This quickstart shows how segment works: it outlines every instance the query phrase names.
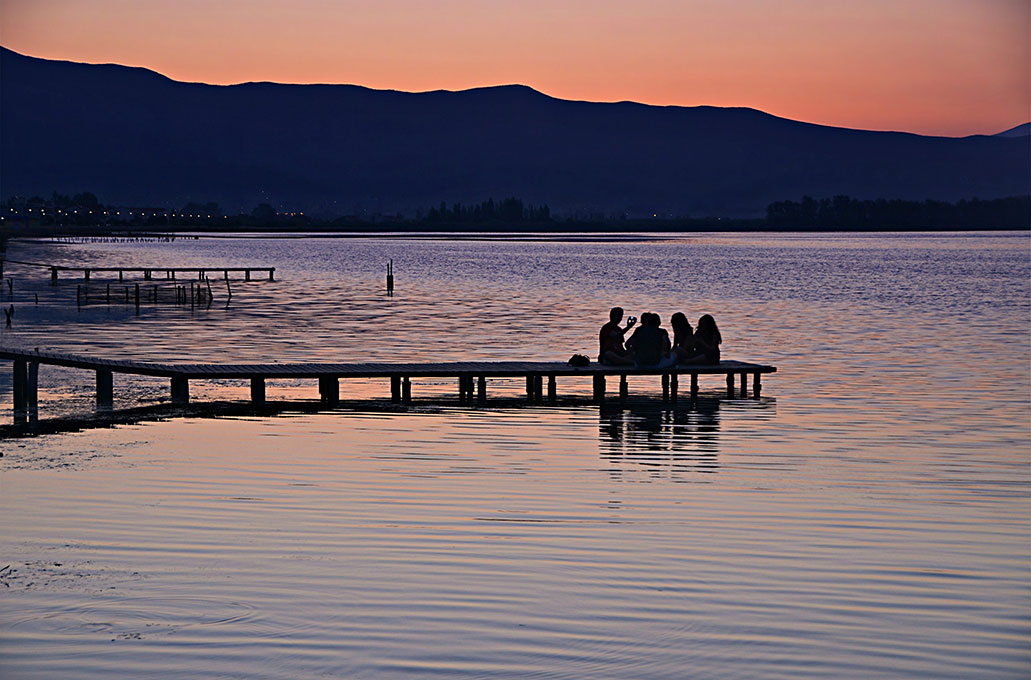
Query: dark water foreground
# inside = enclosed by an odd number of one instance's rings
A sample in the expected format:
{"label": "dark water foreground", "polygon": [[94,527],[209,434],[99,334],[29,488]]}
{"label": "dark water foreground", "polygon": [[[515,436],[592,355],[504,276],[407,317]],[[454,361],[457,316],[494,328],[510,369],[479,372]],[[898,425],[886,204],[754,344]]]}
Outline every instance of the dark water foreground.
{"label": "dark water foreground", "polygon": [[[280,267],[282,281],[240,285],[231,304],[201,311],[165,306],[136,314],[113,304],[75,310],[73,281],[50,287],[44,276],[14,270],[17,321],[4,343],[165,359],[197,355],[229,361],[367,356],[376,360],[559,358],[592,348],[594,328],[613,302],[635,311],[714,313],[727,339],[726,356],[778,365],[760,400],[726,400],[716,378],[693,410],[644,399],[618,405],[474,409],[424,404],[406,412],[362,408],[362,400],[386,398],[387,384],[341,385],[350,407],[330,412],[220,413],[0,442],[0,555],[0,675],[6,677],[506,677],[1011,678],[1031,670],[1031,546],[1030,238],[1026,234],[868,237],[711,235],[704,238],[576,242],[240,240],[62,246],[58,256],[117,263],[162,257],[183,265],[232,260]],[[56,371],[41,374],[42,415],[88,415],[92,375]],[[116,402],[160,404],[167,386],[142,380],[116,385]],[[197,398],[247,398],[246,383],[198,385]],[[312,382],[270,384],[269,397],[316,398]],[[395,258],[397,294],[382,296],[382,264]],[[631,382],[631,393],[657,393],[657,381]],[[515,381],[491,387],[516,399],[524,387]],[[424,394],[454,392],[451,382],[420,386]],[[39,292],[40,306],[19,301],[21,292]]]}

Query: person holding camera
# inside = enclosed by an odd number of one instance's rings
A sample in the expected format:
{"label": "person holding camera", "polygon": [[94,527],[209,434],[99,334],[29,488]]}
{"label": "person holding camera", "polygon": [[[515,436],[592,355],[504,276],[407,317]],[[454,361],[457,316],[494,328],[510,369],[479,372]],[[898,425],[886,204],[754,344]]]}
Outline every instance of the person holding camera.
{"label": "person holding camera", "polygon": [[613,365],[634,365],[634,356],[624,345],[624,337],[626,332],[636,324],[637,318],[630,316],[625,327],[620,326],[625,311],[620,307],[615,307],[610,310],[609,321],[599,331],[599,363]]}

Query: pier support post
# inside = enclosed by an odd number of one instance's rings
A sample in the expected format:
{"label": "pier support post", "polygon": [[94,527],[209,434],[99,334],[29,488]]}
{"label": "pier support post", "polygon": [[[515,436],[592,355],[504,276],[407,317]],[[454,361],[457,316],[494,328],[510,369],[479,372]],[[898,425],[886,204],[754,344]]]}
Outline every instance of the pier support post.
{"label": "pier support post", "polygon": [[246,268],[245,273],[245,281],[250,281],[251,279],[251,270]]}
{"label": "pier support post", "polygon": [[534,375],[534,382],[535,402],[539,403],[543,402],[543,376],[539,375]]}
{"label": "pier support post", "polygon": [[84,279],[87,283],[90,279],[90,275],[91,273],[90,269],[86,268],[88,269],[84,269]]}
{"label": "pier support post", "polygon": [[691,396],[692,401],[696,400],[699,392],[698,373],[691,373],[691,384],[690,388]]}
{"label": "pier support post", "polygon": [[391,377],[391,401],[394,403],[401,403],[401,377],[396,375]]}
{"label": "pier support post", "polygon": [[13,407],[17,417],[19,413],[23,415],[27,408],[27,384],[28,380],[27,371],[27,362],[24,360],[13,360]]}
{"label": "pier support post", "polygon": [[264,404],[266,400],[266,392],[265,379],[262,377],[251,377],[250,389],[251,399],[252,403],[257,405]]}
{"label": "pier support post", "polygon": [[677,373],[671,373],[670,376],[670,399],[674,404],[678,402],[678,398],[679,378]]}
{"label": "pier support post", "polygon": [[173,376],[171,379],[171,399],[173,404],[185,406],[189,403],[189,393],[188,378],[184,376]]}
{"label": "pier support post", "polygon": [[729,373],[726,375],[727,391],[727,397],[731,399],[735,398],[735,386],[733,373]]}
{"label": "pier support post", "polygon": [[118,272],[119,279],[118,277],[118,279],[120,283],[123,282],[123,270],[119,269]]}
{"label": "pier support post", "polygon": [[557,400],[557,395],[556,376],[552,374],[548,376],[548,403],[555,404]]}
{"label": "pier support post", "polygon": [[761,395],[761,374],[757,372],[753,374],[753,398],[759,399]]}
{"label": "pier support post", "polygon": [[621,374],[620,377],[619,390],[619,394],[620,400],[625,401],[628,396],[628,383],[626,374]]}
{"label": "pier support post", "polygon": [[113,375],[110,370],[100,369],[96,369],[96,409],[99,411],[110,411],[113,407]]}
{"label": "pier support post", "polygon": [[323,404],[334,406],[339,403],[339,381],[337,377],[331,376],[324,376],[319,378],[319,387],[320,399]]}
{"label": "pier support post", "polygon": [[274,268],[270,268],[269,271],[268,280],[270,281],[274,281]]}
{"label": "pier support post", "polygon": [[604,402],[605,398],[606,382],[605,376],[602,374],[595,374],[593,380],[593,397],[595,402],[600,403]]}
{"label": "pier support post", "polygon": [[662,385],[662,389],[663,401],[665,402],[669,401],[670,385],[670,379],[669,374],[662,374],[661,381]]}
{"label": "pier support post", "polygon": [[58,279],[58,268],[56,267],[51,267],[51,281],[52,283],[56,283]]}
{"label": "pier support post", "polygon": [[741,398],[746,398],[748,394],[747,387],[747,373],[743,372],[740,375],[740,387],[739,394]]}
{"label": "pier support post", "polygon": [[409,376],[404,376],[402,382],[402,399],[403,403],[407,404],[411,403],[411,382]]}
{"label": "pier support post", "polygon": [[38,376],[39,362],[31,361],[27,363],[26,400],[26,406],[30,414],[36,414],[38,411]]}
{"label": "pier support post", "polygon": [[486,405],[486,380],[485,376],[478,376],[478,389],[477,400],[478,404],[482,405]]}
{"label": "pier support post", "polygon": [[152,274],[151,270],[147,269],[145,269],[143,273],[144,273],[144,278],[147,282],[148,281],[152,279]]}
{"label": "pier support post", "polygon": [[526,399],[528,403],[532,403],[534,400],[534,377],[531,375],[526,375]]}

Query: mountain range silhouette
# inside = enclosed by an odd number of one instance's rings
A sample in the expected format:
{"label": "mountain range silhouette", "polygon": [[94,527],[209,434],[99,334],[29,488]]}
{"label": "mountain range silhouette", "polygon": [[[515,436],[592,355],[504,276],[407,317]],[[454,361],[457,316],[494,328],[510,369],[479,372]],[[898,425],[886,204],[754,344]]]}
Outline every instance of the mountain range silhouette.
{"label": "mountain range silhouette", "polygon": [[554,213],[758,217],[772,201],[843,194],[856,197],[953,200],[1028,194],[1031,186],[1031,141],[1025,125],[998,135],[951,138],[837,128],[784,119],[749,108],[683,107],[560,100],[520,85],[419,93],[377,90],[351,85],[295,85],[257,83],[223,86],[178,82],[143,68],[44,60],[0,48],[0,196],[92,191],[108,203],[175,206],[191,201],[216,201],[228,209],[249,208],[258,203],[343,214],[365,211],[410,213],[439,204],[516,196],[530,203],[548,203]]}

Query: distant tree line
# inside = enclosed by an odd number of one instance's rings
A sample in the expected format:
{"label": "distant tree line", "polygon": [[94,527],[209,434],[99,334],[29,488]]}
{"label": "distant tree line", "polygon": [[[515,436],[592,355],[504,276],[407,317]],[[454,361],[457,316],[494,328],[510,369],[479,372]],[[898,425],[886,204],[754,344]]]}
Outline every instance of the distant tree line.
{"label": "distant tree line", "polygon": [[800,201],[783,201],[770,204],[767,209],[766,224],[768,229],[813,230],[928,230],[1031,229],[1031,196],[1012,197],[989,200],[972,199],[951,203],[941,201],[873,200],[859,200],[847,196],[819,199],[806,196]]}
{"label": "distant tree line", "polygon": [[422,217],[417,216],[417,220],[429,224],[476,224],[489,225],[493,223],[509,224],[518,223],[530,223],[539,224],[551,222],[550,208],[546,204],[538,206],[526,205],[520,198],[510,197],[496,203],[492,198],[477,204],[466,206],[455,202],[449,209],[446,202],[441,202],[439,206],[432,208]]}
{"label": "distant tree line", "polygon": [[315,216],[302,212],[281,210],[265,202],[241,214],[225,214],[217,203],[188,202],[182,209],[104,205],[89,191],[69,196],[54,192],[49,199],[10,197],[0,207],[0,215],[10,224],[35,224],[42,227],[79,227],[93,232],[138,227],[175,231],[184,229],[239,230],[254,228],[265,230],[355,230],[368,231],[405,229],[415,231],[498,229],[508,231],[563,230],[688,232],[695,231],[827,230],[834,231],[873,231],[1031,229],[1031,195],[988,200],[970,199],[957,202],[890,200],[861,200],[846,196],[818,199],[806,196],[799,201],[782,201],[769,204],[765,219],[692,218],[554,217],[547,204],[533,205],[515,197],[470,204],[440,202],[439,206],[418,211],[415,216],[372,214],[336,216]]}

